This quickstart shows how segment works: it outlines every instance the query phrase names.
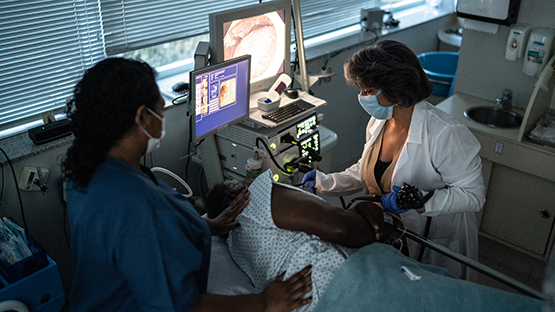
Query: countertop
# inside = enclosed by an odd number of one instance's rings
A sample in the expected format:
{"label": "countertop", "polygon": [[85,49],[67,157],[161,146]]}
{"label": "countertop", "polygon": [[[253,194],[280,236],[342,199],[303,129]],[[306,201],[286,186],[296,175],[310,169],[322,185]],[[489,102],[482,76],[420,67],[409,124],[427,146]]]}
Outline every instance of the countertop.
{"label": "countertop", "polygon": [[[464,111],[472,107],[485,106],[499,107],[499,105],[492,101],[461,93],[456,93],[435,106],[450,114],[457,120],[467,126],[474,134],[480,142],[482,148],[480,152],[480,156],[492,162],[507,166],[523,172],[555,182],[555,148],[539,144],[532,141],[525,136],[521,141],[518,140],[520,128],[511,129],[492,128],[467,119],[464,115]],[[513,111],[524,116],[525,114],[524,109],[514,108]]]}
{"label": "countertop", "polygon": [[[464,116],[464,111],[470,108],[482,106],[501,107],[493,101],[461,93],[456,93],[435,106],[448,113],[469,128],[472,132],[510,141],[515,144],[522,146],[555,156],[555,148],[535,143],[525,138],[523,141],[518,141],[519,128],[510,129],[492,128],[470,120]],[[511,110],[523,116],[525,115],[525,110],[523,109],[515,107]]]}

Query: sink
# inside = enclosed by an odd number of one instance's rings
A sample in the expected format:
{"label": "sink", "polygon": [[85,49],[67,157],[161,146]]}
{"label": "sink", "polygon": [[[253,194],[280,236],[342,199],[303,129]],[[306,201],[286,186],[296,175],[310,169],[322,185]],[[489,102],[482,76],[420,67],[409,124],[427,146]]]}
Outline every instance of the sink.
{"label": "sink", "polygon": [[471,108],[465,111],[464,114],[467,118],[473,121],[489,127],[496,128],[519,128],[522,122],[523,117],[519,114],[511,111],[495,107],[483,106],[481,107],[477,107]]}

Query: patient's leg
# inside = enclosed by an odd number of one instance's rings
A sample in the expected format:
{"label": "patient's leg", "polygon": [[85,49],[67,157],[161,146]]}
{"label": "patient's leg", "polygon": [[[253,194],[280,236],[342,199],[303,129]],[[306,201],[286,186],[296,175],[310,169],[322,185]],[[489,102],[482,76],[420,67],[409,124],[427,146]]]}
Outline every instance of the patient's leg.
{"label": "patient's leg", "polygon": [[364,217],[355,210],[363,209],[375,216],[375,220],[382,234],[380,239],[385,239],[391,232],[389,225],[384,223],[382,209],[370,202],[360,202],[354,207],[347,210],[333,206],[318,198],[300,191],[274,184],[272,190],[271,212],[274,222],[278,227],[289,230],[300,231],[315,235],[326,241],[349,247],[360,247],[376,241],[376,231]]}

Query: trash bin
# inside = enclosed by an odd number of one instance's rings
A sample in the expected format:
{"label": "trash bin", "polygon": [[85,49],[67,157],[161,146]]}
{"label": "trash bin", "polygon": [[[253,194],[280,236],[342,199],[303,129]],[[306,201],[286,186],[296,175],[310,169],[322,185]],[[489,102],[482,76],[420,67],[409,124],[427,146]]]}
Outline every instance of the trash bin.
{"label": "trash bin", "polygon": [[425,72],[433,86],[433,90],[432,95],[443,97],[447,97],[451,95],[450,90],[455,78],[458,62],[458,52],[443,52],[428,52],[417,55],[419,59]]}

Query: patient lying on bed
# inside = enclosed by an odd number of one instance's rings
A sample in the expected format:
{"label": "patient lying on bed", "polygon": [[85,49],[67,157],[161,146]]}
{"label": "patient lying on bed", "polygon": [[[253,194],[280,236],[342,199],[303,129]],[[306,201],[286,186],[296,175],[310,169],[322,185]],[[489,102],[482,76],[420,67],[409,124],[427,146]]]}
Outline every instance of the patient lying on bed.
{"label": "patient lying on bed", "polygon": [[[242,225],[238,229],[231,231],[227,240],[230,253],[237,264],[251,280],[255,288],[255,292],[260,292],[279,275],[285,272],[285,279],[307,265],[312,264],[312,304],[304,307],[299,311],[312,311],[330,280],[346,258],[359,247],[366,245],[379,240],[383,241],[389,238],[392,230],[389,224],[384,223],[382,209],[370,202],[361,202],[347,210],[331,206],[319,197],[291,186],[273,182],[270,170],[261,175],[250,184],[250,202],[236,220]],[[209,218],[215,218],[245,186],[240,181],[227,181],[222,184],[215,186],[206,198],[205,204]]]}

